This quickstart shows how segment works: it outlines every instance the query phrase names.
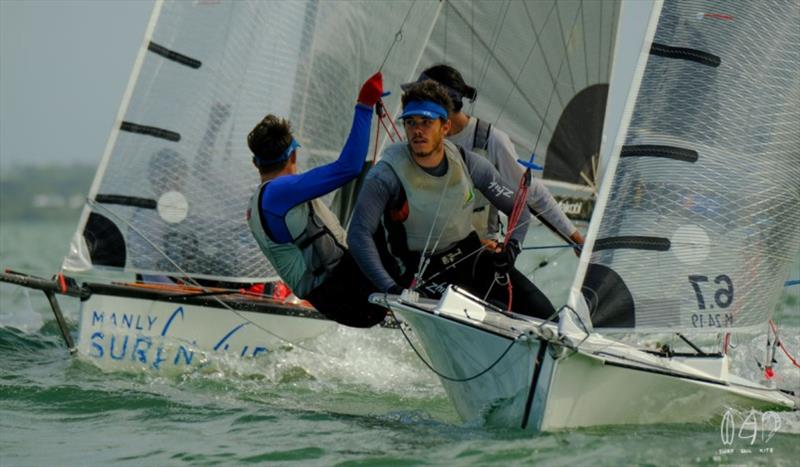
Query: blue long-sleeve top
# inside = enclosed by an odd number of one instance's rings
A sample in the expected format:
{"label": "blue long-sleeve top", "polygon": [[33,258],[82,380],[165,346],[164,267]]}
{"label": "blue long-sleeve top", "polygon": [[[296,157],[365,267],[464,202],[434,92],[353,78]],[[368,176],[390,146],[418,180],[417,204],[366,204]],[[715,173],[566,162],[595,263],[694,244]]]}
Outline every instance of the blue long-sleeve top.
{"label": "blue long-sleeve top", "polygon": [[324,195],[340,187],[359,176],[362,170],[369,146],[369,137],[373,109],[360,103],[355,106],[355,112],[349,136],[337,160],[302,173],[277,177],[265,186],[260,206],[263,218],[266,222],[271,239],[278,243],[291,243],[293,239],[285,222],[285,216],[290,209],[300,204]]}

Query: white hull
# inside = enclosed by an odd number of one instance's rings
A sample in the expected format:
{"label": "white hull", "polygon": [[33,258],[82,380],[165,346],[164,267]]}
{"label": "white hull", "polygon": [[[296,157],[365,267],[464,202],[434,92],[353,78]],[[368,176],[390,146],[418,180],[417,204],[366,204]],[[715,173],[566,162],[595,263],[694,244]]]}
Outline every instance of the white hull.
{"label": "white hull", "polygon": [[253,311],[227,309],[220,306],[155,299],[151,297],[141,298],[94,293],[81,304],[77,351],[82,356],[105,369],[144,368],[155,370],[182,369],[203,364],[210,354],[226,354],[237,357],[250,358],[262,356],[279,347],[315,337],[336,326],[335,322],[326,320],[313,310],[289,306],[252,307]]}
{"label": "white hull", "polygon": [[580,344],[578,351],[571,350],[556,339],[557,326],[532,319],[518,319],[486,309],[480,302],[451,289],[439,303],[428,301],[414,302],[395,297],[388,301],[394,312],[414,330],[432,367],[447,378],[460,379],[470,378],[487,369],[511,346],[507,354],[488,372],[469,381],[457,382],[442,378],[442,382],[459,415],[467,422],[540,431],[600,425],[699,422],[722,416],[728,407],[767,409],[790,409],[796,404],[788,394],[727,374],[727,358],[717,357],[669,358],[652,354],[594,334]]}

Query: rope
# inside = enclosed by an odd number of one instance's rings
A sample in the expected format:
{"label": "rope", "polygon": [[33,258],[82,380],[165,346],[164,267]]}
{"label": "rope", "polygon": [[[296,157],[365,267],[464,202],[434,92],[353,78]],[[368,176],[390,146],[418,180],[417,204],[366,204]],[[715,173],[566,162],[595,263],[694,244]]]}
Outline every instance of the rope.
{"label": "rope", "polygon": [[[460,263],[485,250],[485,247],[482,245],[470,252],[462,258],[450,264],[446,267],[424,280],[421,280],[415,283],[416,288],[420,287],[441,274],[453,268]],[[517,229],[527,224],[535,218],[532,216],[529,220],[518,224]],[[553,257],[563,254],[563,252],[568,250],[562,250],[554,255]],[[574,247],[577,245],[564,245],[565,248],[570,246]],[[549,259],[544,261],[547,262],[551,260]],[[535,247],[527,247],[530,248],[535,249]]]}
{"label": "rope", "polygon": [[513,289],[512,282],[508,274],[506,274],[507,283],[508,299],[507,311],[512,311],[513,299]]}
{"label": "rope", "polygon": [[389,121],[393,128],[398,141],[402,141],[403,139],[393,119],[392,119],[387,115],[389,114],[385,114],[387,120]]}
{"label": "rope", "polygon": [[377,160],[378,151],[380,139],[380,129],[383,122],[381,115],[382,111],[382,103],[380,99],[376,104],[376,109],[375,109],[379,119],[379,123],[376,127],[375,140],[372,160],[371,162],[374,167]]}
{"label": "rope", "polygon": [[374,149],[372,160],[372,165],[376,164],[380,139],[380,128],[383,127],[389,139],[394,144],[396,141],[386,122],[387,121],[391,124],[398,141],[402,141],[402,137],[393,120],[388,115],[385,110],[385,105],[380,98],[376,103],[375,111],[378,117],[378,123],[376,126],[376,131]]}
{"label": "rope", "polygon": [[775,336],[777,344],[795,367],[800,368],[800,364],[788,351],[784,345],[782,341],[778,336],[778,329],[774,321],[770,319],[768,322]]}
{"label": "rope", "polygon": [[[528,191],[531,181],[531,169],[527,168],[520,181],[515,198],[511,214],[508,219],[507,230],[504,240],[504,248],[508,248],[512,235],[517,227],[518,222],[523,210],[527,208],[527,197]],[[513,300],[513,286],[509,276],[506,274],[508,281],[507,286],[508,298],[507,309],[511,312]]]}
{"label": "rope", "polygon": [[514,345],[524,334],[521,334],[513,339],[511,342],[495,361],[483,370],[469,377],[463,378],[456,378],[445,375],[436,369],[425,359],[414,345],[405,331],[403,326],[403,322],[399,321],[392,310],[391,312],[394,319],[401,324],[399,328],[405,339],[419,359],[434,373],[441,378],[453,382],[467,382],[475,379],[485,374],[494,368],[508,353]]}

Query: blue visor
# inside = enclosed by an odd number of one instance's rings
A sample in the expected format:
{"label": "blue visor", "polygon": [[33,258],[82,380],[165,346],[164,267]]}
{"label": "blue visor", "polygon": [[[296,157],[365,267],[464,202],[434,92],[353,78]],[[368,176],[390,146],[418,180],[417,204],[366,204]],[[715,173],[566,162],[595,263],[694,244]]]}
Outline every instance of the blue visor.
{"label": "blue visor", "polygon": [[289,159],[291,155],[297,148],[301,147],[299,143],[293,138],[290,144],[283,152],[278,158],[272,159],[265,159],[259,156],[256,156],[257,165],[262,166],[270,165],[285,161]]}
{"label": "blue visor", "polygon": [[404,119],[413,116],[419,116],[431,119],[441,118],[446,120],[448,117],[447,111],[439,105],[431,101],[410,101],[405,106],[402,114],[399,118]]}

